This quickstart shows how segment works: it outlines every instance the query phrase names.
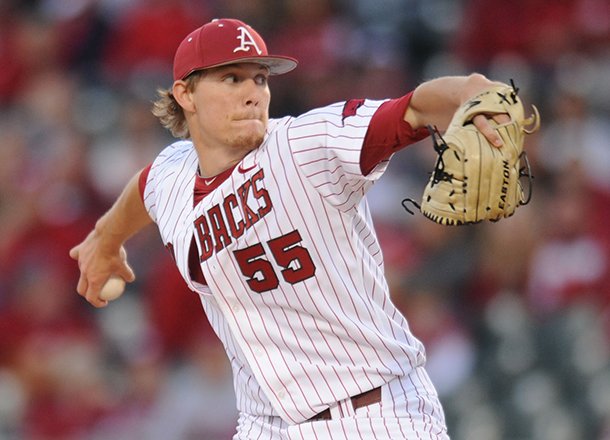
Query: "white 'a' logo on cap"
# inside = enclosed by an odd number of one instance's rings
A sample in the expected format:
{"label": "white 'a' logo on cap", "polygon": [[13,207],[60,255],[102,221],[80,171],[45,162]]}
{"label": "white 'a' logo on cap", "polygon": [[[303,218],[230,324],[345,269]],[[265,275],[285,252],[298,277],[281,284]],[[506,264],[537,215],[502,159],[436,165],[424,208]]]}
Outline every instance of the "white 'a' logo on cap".
{"label": "white 'a' logo on cap", "polygon": [[241,26],[237,28],[241,33],[236,38],[240,40],[241,44],[233,50],[234,53],[239,51],[243,51],[248,52],[252,46],[257,52],[261,56],[262,52],[256,43],[253,37],[247,29],[247,28]]}

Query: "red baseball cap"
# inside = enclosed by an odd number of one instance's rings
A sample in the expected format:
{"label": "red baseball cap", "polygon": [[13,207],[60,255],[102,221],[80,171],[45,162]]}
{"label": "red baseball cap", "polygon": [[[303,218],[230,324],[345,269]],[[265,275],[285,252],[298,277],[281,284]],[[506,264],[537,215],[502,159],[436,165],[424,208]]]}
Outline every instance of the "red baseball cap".
{"label": "red baseball cap", "polygon": [[215,19],[195,30],[185,37],[179,46],[174,57],[173,74],[174,80],[183,79],[194,71],[236,63],[253,62],[268,66],[271,75],[284,74],[294,69],[297,65],[297,60],[287,56],[269,55],[264,40],[254,29],[242,21],[234,19]]}

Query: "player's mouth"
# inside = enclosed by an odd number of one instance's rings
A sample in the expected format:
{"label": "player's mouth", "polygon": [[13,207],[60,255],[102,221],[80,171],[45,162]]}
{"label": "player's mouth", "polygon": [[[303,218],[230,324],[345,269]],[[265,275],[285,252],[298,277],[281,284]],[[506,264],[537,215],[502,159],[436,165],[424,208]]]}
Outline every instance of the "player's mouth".
{"label": "player's mouth", "polygon": [[258,130],[265,125],[264,121],[260,118],[256,117],[250,118],[242,118],[234,119],[233,122],[236,128],[254,129]]}
{"label": "player's mouth", "polygon": [[261,118],[255,115],[245,115],[247,116],[242,116],[235,118],[234,117],[234,121],[250,121],[254,120],[259,121],[261,120]]}

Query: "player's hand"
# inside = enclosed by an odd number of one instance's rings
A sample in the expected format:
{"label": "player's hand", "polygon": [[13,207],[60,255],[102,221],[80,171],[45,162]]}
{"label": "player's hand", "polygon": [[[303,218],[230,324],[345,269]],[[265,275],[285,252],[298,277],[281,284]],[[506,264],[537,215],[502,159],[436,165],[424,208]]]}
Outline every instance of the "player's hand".
{"label": "player's hand", "polygon": [[[506,113],[492,115],[484,114],[479,114],[474,117],[472,122],[475,126],[494,147],[501,147],[503,143],[495,128],[496,125],[504,124],[510,122],[510,116]],[[491,87],[505,84],[496,81],[492,81],[481,75],[472,75],[466,86],[461,94],[463,103],[475,97],[485,90]]]}
{"label": "player's hand", "polygon": [[110,250],[102,244],[102,240],[94,229],[84,241],[70,250],[69,256],[78,262],[80,273],[80,277],[77,286],[77,292],[95,307],[105,307],[109,302],[100,298],[100,292],[102,288],[111,275],[118,275],[126,281],[130,282],[134,280],[135,276],[126,259],[126,251],[122,245],[116,250]]}

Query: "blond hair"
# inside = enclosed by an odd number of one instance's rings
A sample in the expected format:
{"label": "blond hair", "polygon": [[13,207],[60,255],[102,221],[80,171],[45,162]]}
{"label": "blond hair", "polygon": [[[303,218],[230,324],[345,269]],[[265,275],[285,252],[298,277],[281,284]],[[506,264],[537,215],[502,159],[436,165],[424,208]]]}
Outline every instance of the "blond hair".
{"label": "blond hair", "polygon": [[[152,112],[159,120],[163,127],[169,130],[174,137],[184,139],[190,138],[190,134],[184,112],[182,108],[175,98],[171,89],[160,89],[156,90],[160,98],[153,102]],[[188,91],[193,91],[199,79],[203,76],[205,71],[195,71],[184,79]]]}

